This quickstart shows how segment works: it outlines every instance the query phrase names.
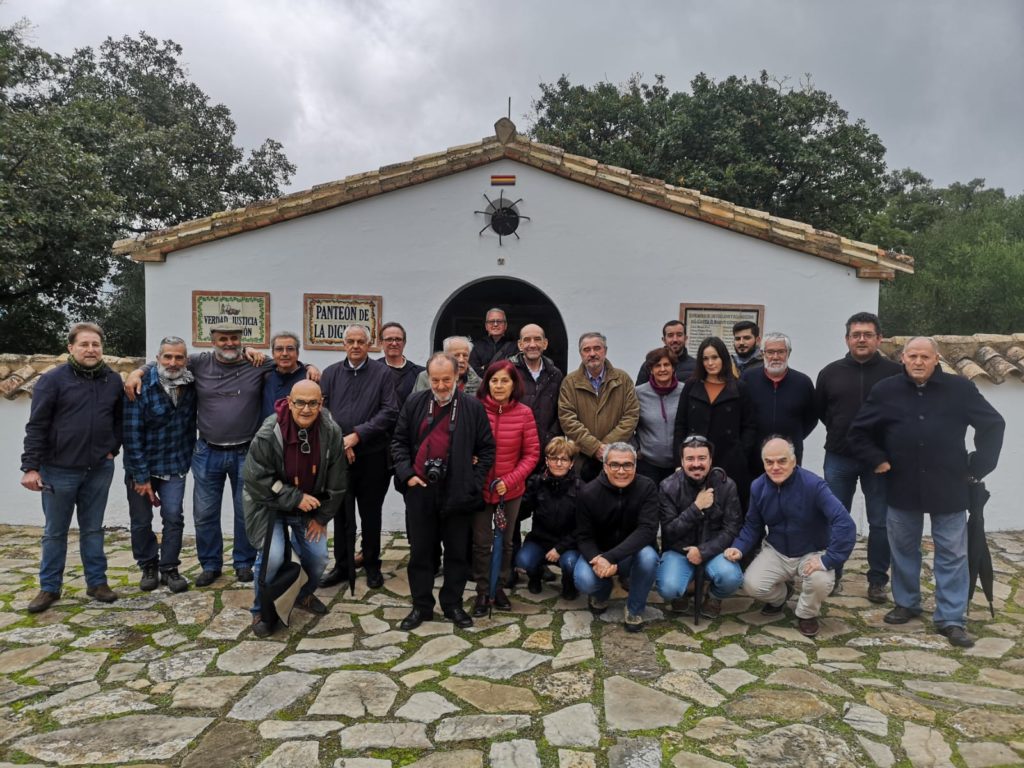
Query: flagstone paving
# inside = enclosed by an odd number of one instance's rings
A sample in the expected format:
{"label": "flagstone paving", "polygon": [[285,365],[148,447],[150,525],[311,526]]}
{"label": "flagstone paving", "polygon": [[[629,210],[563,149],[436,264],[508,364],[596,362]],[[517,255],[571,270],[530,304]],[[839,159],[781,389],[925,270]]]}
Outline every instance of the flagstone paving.
{"label": "flagstone paving", "polygon": [[[673,613],[652,593],[644,632],[632,635],[622,629],[623,595],[618,589],[606,614],[595,618],[582,598],[565,602],[549,584],[539,595],[513,591],[513,610],[478,620],[470,631],[437,619],[406,633],[397,626],[409,609],[405,564],[409,545],[403,536],[385,535],[385,588],[368,592],[361,573],[354,597],[346,585],[317,592],[331,610],[324,617],[296,611],[289,626],[260,641],[249,631],[251,586],[235,584],[230,569],[209,588],[141,593],[126,531],[108,531],[109,580],[123,598],[108,606],[87,599],[75,541],[71,542],[63,598],[45,614],[30,616],[24,610],[36,591],[40,530],[0,525],[0,766],[99,765],[162,768],[278,767],[389,768],[593,768],[850,767],[885,768],[1024,766],[1024,533],[992,533],[997,616],[976,596],[967,629],[979,639],[973,650],[955,650],[929,626],[932,581],[925,571],[926,616],[896,628],[881,621],[887,608],[867,602],[863,541],[847,566],[843,593],[827,599],[818,638],[806,639],[795,630],[791,603],[782,617],[760,615],[760,606],[743,595],[725,600],[719,620]],[[182,554],[190,581],[199,573],[191,540]]]}

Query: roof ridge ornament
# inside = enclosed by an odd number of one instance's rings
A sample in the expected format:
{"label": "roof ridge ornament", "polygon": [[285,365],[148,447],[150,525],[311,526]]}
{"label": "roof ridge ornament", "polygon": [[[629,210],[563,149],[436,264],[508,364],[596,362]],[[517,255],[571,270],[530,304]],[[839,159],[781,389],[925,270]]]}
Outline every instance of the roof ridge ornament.
{"label": "roof ridge ornament", "polygon": [[494,125],[496,138],[501,144],[506,145],[516,137],[517,131],[515,124],[508,117],[501,117]]}

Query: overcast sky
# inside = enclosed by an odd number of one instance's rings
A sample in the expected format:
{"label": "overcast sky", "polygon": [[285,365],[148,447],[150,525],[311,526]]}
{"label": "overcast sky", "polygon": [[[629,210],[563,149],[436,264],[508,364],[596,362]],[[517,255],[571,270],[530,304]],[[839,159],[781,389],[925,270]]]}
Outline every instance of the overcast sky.
{"label": "overcast sky", "polygon": [[347,2],[323,0],[7,0],[0,7],[0,25],[27,17],[35,45],[62,53],[142,30],[160,39],[173,39],[184,47],[183,60],[193,80],[214,100],[228,105],[238,125],[237,142],[250,149],[269,137],[280,140],[298,169],[291,188],[296,190],[491,135],[511,96],[513,121],[525,131],[539,82],[553,82],[564,72],[573,83],[624,82],[631,73],[664,74],[669,89],[685,90],[694,74],[756,76],[761,69],[797,81],[807,73],[855,118],[863,118],[885,143],[889,168],[912,167],[941,185],[981,177],[1015,195],[1024,190],[1024,3],[1016,0],[954,1],[733,0],[729,2],[625,2],[614,0],[501,2],[418,0]]}

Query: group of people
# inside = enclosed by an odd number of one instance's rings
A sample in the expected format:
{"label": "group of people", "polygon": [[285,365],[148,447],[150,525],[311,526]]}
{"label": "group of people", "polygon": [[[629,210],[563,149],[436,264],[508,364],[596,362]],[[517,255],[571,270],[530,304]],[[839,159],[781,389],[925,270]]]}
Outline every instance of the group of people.
{"label": "group of people", "polygon": [[[696,610],[715,618],[724,598],[740,589],[764,603],[765,614],[780,613],[795,590],[797,628],[807,636],[816,635],[821,604],[839,585],[857,533],[849,512],[858,481],[864,494],[868,525],[867,599],[885,604],[891,569],[894,605],[884,620],[902,624],[921,613],[920,544],[924,514],[930,515],[935,548],[935,628],[958,647],[973,643],[964,629],[967,598],[966,514],[968,486],[996,467],[1005,423],[969,381],[941,371],[935,341],[921,336],[905,344],[900,365],[880,354],[881,329],[876,315],[857,312],[846,324],[847,354],[811,378],[789,367],[791,339],[745,320],[733,328],[733,351],[718,337],[705,338],[691,358],[684,324],[674,319],[662,327],[662,345],[648,352],[635,380],[607,360],[607,339],[596,331],[579,336],[580,367],[565,376],[548,356],[544,329],[528,323],[509,339],[507,314],[497,307],[486,312],[483,338],[450,337],[422,368],[404,357],[406,330],[396,322],[382,325],[383,358],[369,359],[370,329],[350,325],[344,334],[345,358],[322,371],[300,361],[298,335],[278,332],[271,340],[272,361],[242,345],[237,327],[211,328],[212,351],[189,355],[181,337],[163,338],[154,361],[122,381],[102,360],[103,330],[91,323],[76,324],[69,333],[68,362],[42,375],[35,386],[22,463],[22,486],[42,493],[45,520],[39,590],[28,611],[44,611],[60,597],[70,519],[76,508],[88,596],[108,602],[118,599],[106,581],[102,521],[116,453],[123,444],[133,552],[141,570],[140,589],[189,589],[180,572],[185,478],[191,470],[200,588],[221,578],[224,558],[219,509],[226,482],[231,484],[234,512],[232,559],[236,580],[254,583],[253,630],[258,637],[273,633],[277,617],[261,597],[293,549],[307,576],[297,596],[297,607],[320,614],[328,610],[314,592],[364,571],[367,588],[381,588],[381,510],[391,482],[405,499],[412,609],[400,624],[407,631],[432,618],[437,601],[445,618],[462,628],[491,611],[511,608],[508,592],[521,571],[535,594],[560,570],[563,598],[585,594],[593,611],[604,612],[616,580],[628,591],[623,620],[627,631],[640,631],[651,588],[681,611],[692,594]],[[824,478],[801,466],[804,441],[820,420],[826,428]],[[328,525],[334,520],[334,565],[328,571]],[[477,594],[467,612],[462,591],[472,578]],[[164,524],[159,542],[152,528],[157,508]],[[965,450],[967,426],[974,428],[974,452]],[[361,547],[354,549],[356,512],[361,526]],[[436,602],[433,588],[439,571],[443,580]],[[530,531],[522,540],[522,522],[532,516]]]}

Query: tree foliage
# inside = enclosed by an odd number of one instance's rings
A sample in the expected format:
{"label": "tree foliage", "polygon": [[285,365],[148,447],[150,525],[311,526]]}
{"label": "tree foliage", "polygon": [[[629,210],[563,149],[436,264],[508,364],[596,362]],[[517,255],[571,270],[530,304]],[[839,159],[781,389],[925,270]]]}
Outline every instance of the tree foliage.
{"label": "tree foliage", "polygon": [[[146,232],[278,194],[296,170],[272,138],[247,154],[233,142],[237,128],[226,105],[213,103],[180,65],[181,46],[140,33],[137,37],[109,38],[96,49],[83,48],[64,58],[25,45],[23,24],[0,30],[0,347],[5,351],[34,351],[52,345],[69,319],[88,313],[106,323],[111,352],[144,353],[143,280],[141,266],[111,258],[110,246],[116,238]],[[24,325],[27,316],[37,317],[41,325]]]}
{"label": "tree foliage", "polygon": [[1024,283],[1024,196],[1008,197],[1002,189],[986,189],[981,178],[936,189],[922,175],[905,171],[895,177],[896,186],[886,208],[867,231],[869,237],[915,256],[915,275],[898,275],[895,283],[882,285],[879,311],[888,333],[904,335],[1007,333],[1020,332],[1024,309],[1024,297],[1019,289]]}
{"label": "tree foliage", "polygon": [[554,84],[540,83],[541,97],[533,102],[532,136],[537,140],[736,203],[856,237],[885,202],[885,149],[880,139],[860,120],[853,121],[830,95],[807,82],[795,88],[773,80],[765,71],[756,80],[732,76],[718,82],[701,73],[690,82],[690,92],[670,92],[660,75],[649,85],[636,74],[622,87],[604,81],[591,87],[571,84],[564,75]]}

